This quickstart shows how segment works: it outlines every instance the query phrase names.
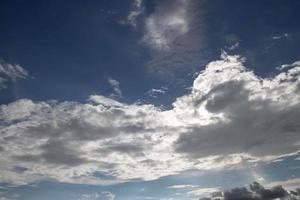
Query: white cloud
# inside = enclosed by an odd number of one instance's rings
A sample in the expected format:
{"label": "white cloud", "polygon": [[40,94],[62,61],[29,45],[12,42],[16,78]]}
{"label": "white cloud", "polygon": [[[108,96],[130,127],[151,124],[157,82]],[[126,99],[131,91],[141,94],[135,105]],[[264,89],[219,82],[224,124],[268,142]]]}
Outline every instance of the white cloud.
{"label": "white cloud", "polygon": [[294,67],[300,66],[300,61],[297,61],[291,64],[284,64],[277,68],[279,70],[284,70],[289,68]]}
{"label": "white cloud", "polygon": [[220,191],[220,189],[218,188],[199,188],[192,190],[187,193],[187,194],[191,196],[202,197],[209,195],[212,193],[214,193]]}
{"label": "white cloud", "polygon": [[18,79],[25,79],[29,77],[29,73],[23,68],[19,65],[10,64],[3,61],[0,61],[0,90],[3,89],[4,89],[8,86],[6,86],[7,81],[15,81]]}
{"label": "white cloud", "polygon": [[173,186],[168,186],[168,188],[173,189],[188,189],[198,187],[197,185],[171,185]]}
{"label": "white cloud", "polygon": [[188,13],[188,9],[187,11],[189,0],[177,0],[171,2],[167,1],[163,2],[160,6],[157,6],[155,12],[148,17],[145,22],[145,34],[143,40],[151,47],[155,49],[162,50],[167,50],[170,48],[170,44],[177,38],[182,35],[188,32],[189,28]]}
{"label": "white cloud", "polygon": [[[94,184],[110,184],[139,179],[149,180],[191,169],[209,170],[236,167],[243,162],[249,164],[265,160],[276,159],[281,156],[298,152],[300,143],[299,129],[300,109],[300,66],[295,64],[288,70],[273,77],[263,78],[256,75],[245,67],[242,58],[238,56],[229,56],[223,52],[221,60],[210,62],[194,81],[191,92],[176,99],[171,110],[163,110],[150,104],[127,104],[102,96],[92,95],[87,103],[69,102],[34,102],[28,99],[19,100],[6,105],[0,105],[0,149],[2,156],[0,160],[0,179],[5,182],[13,184],[26,184],[41,180],[50,179],[64,182]],[[108,180],[95,177],[95,171],[113,177]],[[24,171],[15,170],[21,167]]]}
{"label": "white cloud", "polygon": [[163,95],[165,94],[167,89],[166,87],[161,87],[163,88],[157,88],[159,89],[153,88],[146,92],[147,95],[153,98],[157,98],[158,96]]}

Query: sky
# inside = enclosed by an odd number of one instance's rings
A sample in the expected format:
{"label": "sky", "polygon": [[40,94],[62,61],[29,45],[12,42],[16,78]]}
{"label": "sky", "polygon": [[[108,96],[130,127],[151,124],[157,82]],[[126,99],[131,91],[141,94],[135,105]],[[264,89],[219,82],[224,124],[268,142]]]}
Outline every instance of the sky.
{"label": "sky", "polygon": [[228,200],[246,200],[300,199],[300,7],[300,1],[296,0],[133,0],[74,0],[70,1],[22,0],[1,0],[0,8],[0,200]]}

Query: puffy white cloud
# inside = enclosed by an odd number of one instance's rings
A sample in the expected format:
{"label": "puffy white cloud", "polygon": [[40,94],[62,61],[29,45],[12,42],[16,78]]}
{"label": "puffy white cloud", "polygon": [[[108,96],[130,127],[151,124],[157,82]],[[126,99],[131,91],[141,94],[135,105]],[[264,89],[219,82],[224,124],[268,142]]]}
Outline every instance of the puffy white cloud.
{"label": "puffy white cloud", "polygon": [[201,157],[211,155],[225,155],[237,153],[246,153],[257,157],[268,156],[292,153],[299,150],[299,98],[299,82],[300,66],[296,66],[271,78],[263,78],[256,76],[253,72],[246,69],[243,65],[243,61],[240,57],[223,55],[223,60],[210,63],[204,71],[200,73],[194,82],[192,94],[187,96],[182,97],[175,102],[175,109],[190,125],[189,130],[182,134],[178,141],[177,148],[179,152],[184,152],[194,157]]}
{"label": "puffy white cloud", "polygon": [[7,81],[15,81],[18,79],[25,79],[29,77],[29,73],[23,68],[19,65],[10,64],[0,60],[0,90],[3,89],[4,89],[8,86],[6,85]]}
{"label": "puffy white cloud", "polygon": [[[194,81],[192,91],[188,94],[178,98],[173,104],[173,108],[169,110],[163,110],[150,104],[127,104],[102,96],[92,95],[87,103],[69,102],[34,102],[28,99],[19,100],[6,105],[0,105],[0,149],[2,157],[0,159],[0,179],[4,182],[15,184],[25,184],[46,179],[52,179],[64,182],[92,184],[110,184],[139,179],[149,180],[191,169],[211,170],[238,166],[242,161],[251,163],[265,160],[275,159],[281,156],[298,152],[300,143],[299,132],[300,106],[300,65],[295,65],[273,77],[263,78],[257,76],[243,65],[243,58],[236,56],[230,56],[223,53],[221,60],[211,62],[198,76]],[[112,178],[103,180],[94,174],[100,173]]]}

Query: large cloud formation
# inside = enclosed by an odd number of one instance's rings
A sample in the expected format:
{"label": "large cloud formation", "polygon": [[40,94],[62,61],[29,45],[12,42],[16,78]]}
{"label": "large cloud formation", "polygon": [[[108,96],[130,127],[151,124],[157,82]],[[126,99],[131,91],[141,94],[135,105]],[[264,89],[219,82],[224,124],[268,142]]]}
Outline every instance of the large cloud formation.
{"label": "large cloud formation", "polygon": [[[153,105],[127,104],[99,95],[90,96],[88,103],[47,101],[43,102],[34,102],[28,99],[22,99],[0,107],[0,149],[1,153],[0,164],[0,179],[4,182],[10,184],[25,184],[41,180],[51,179],[63,182],[94,184],[109,184],[140,179],[149,180],[191,169],[208,169],[234,166],[242,162],[268,160],[296,153],[299,149],[300,141],[299,131],[300,127],[300,67],[296,62],[274,77],[264,78],[258,77],[251,71],[246,69],[240,56],[230,56],[223,53],[222,59],[208,64],[195,80],[191,92],[175,100],[171,110],[163,110]],[[96,174],[106,175],[103,179]]]}
{"label": "large cloud formation", "polygon": [[200,200],[273,200],[277,199],[284,200],[298,200],[300,197],[300,189],[292,190],[294,191],[289,191],[285,189],[281,186],[277,186],[270,189],[267,189],[263,187],[263,186],[256,182],[254,182],[247,187],[233,188],[235,189],[224,191],[226,192],[216,192],[212,194],[210,198],[200,198]]}

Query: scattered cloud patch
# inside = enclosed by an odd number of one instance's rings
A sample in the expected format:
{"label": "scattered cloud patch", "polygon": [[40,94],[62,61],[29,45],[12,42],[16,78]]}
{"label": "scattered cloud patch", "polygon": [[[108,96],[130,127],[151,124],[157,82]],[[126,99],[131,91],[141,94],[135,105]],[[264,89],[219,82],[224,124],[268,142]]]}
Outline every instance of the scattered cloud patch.
{"label": "scattered cloud patch", "polygon": [[26,79],[30,77],[28,71],[23,68],[19,65],[10,64],[5,62],[1,60],[0,63],[0,90],[3,89],[4,89],[8,86],[5,84],[9,81],[15,82],[18,79]]}
{"label": "scattered cloud patch", "polygon": [[286,38],[290,37],[289,36],[289,34],[287,33],[283,33],[285,34],[277,35],[272,37],[273,40],[278,40]]}
{"label": "scattered cloud patch", "polygon": [[281,70],[280,71],[293,67],[295,67],[300,66],[300,61],[297,61],[291,64],[284,64],[277,68],[277,70]]}
{"label": "scattered cloud patch", "polygon": [[163,95],[166,93],[167,88],[166,87],[162,87],[157,89],[153,88],[146,92],[147,95],[153,98],[157,98],[158,96]]}
{"label": "scattered cloud patch", "polygon": [[108,80],[109,85],[111,86],[114,92],[114,93],[110,95],[113,97],[122,97],[122,92],[120,88],[120,83],[116,80],[109,77]]}
{"label": "scattered cloud patch", "polygon": [[199,197],[203,197],[208,195],[212,193],[218,192],[219,190],[219,188],[199,188],[192,190],[186,193],[190,196]]}
{"label": "scattered cloud patch", "polygon": [[166,50],[170,49],[170,46],[178,37],[187,33],[189,29],[188,13],[188,6],[189,0],[177,0],[175,1],[165,1],[160,4],[155,8],[155,12],[148,17],[145,22],[145,33],[143,41],[151,47],[158,50]]}
{"label": "scattered cloud patch", "polygon": [[113,193],[106,191],[104,192],[103,192],[99,194],[99,193],[88,194],[84,194],[77,200],[113,200],[115,199],[115,195]]}
{"label": "scattered cloud patch", "polygon": [[143,12],[143,0],[133,0],[132,3],[132,8],[129,13],[125,22],[122,23],[124,24],[128,24],[132,26],[133,28],[137,28],[137,19]]}
{"label": "scattered cloud patch", "polygon": [[173,186],[168,186],[168,188],[173,189],[187,189],[199,187],[196,185],[171,185]]}
{"label": "scattered cloud patch", "polygon": [[239,48],[240,44],[241,43],[237,42],[236,43],[228,47],[229,50],[231,51],[236,49]]}

